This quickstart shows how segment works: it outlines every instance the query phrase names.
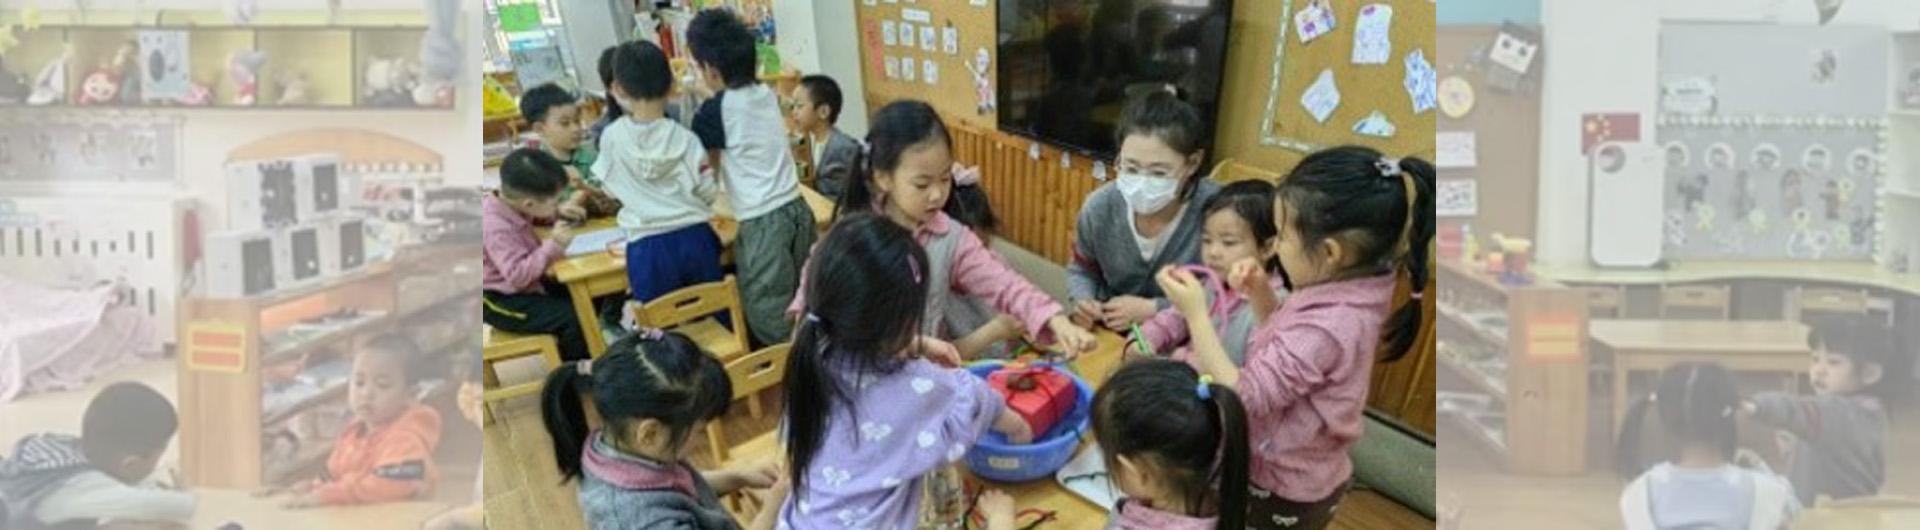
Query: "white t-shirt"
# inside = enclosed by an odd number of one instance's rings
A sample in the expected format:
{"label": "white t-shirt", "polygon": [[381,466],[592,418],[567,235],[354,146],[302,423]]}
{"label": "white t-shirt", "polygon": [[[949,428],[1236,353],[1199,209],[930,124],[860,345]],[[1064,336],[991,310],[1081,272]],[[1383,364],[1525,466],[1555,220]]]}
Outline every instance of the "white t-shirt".
{"label": "white t-shirt", "polygon": [[754,219],[799,198],[799,179],[783,114],[775,91],[764,84],[756,83],[747,87],[728,89],[703,103],[693,119],[693,130],[708,150],[722,149],[721,168],[736,217],[742,221]]}
{"label": "white t-shirt", "polygon": [[1141,234],[1136,220],[1136,216],[1130,213],[1126,216],[1130,230],[1141,253],[1142,259],[1148,262],[1152,262],[1154,257],[1165,244],[1170,234],[1174,232],[1184,212],[1186,205],[1182,204],[1172,217],[1173,221],[1163,228],[1159,235],[1151,238],[1145,237]]}

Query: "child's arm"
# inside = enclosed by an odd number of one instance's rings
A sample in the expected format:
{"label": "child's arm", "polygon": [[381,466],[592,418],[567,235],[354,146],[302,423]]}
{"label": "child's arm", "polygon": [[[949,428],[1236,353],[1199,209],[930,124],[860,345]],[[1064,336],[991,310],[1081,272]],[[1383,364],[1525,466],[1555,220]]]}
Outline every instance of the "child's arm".
{"label": "child's arm", "polygon": [[762,500],[762,508],[749,525],[746,530],[773,530],[777,527],[779,515],[783,504],[790,492],[788,483],[784,476],[769,490],[768,495]]}
{"label": "child's arm", "polygon": [[777,464],[771,463],[743,466],[737,468],[702,472],[704,478],[717,495],[725,495],[743,489],[765,489],[773,486],[780,479]]}
{"label": "child's arm", "polygon": [[1179,344],[1191,340],[1186,319],[1179,309],[1170,307],[1155,314],[1139,326],[1140,334],[1137,338],[1129,334],[1128,341],[1129,353],[1139,353],[1134,341],[1144,339],[1148,348],[1158,354],[1164,355]]}
{"label": "child's arm", "polygon": [[132,522],[184,522],[192,519],[197,507],[197,500],[191,493],[133,486],[122,483],[102,473],[86,473],[75,477],[60,486],[60,490],[46,496],[34,514],[42,521],[95,520],[105,519]]}
{"label": "child's arm", "polygon": [[1015,316],[1024,324],[1024,331],[1044,342],[1056,342],[1072,353],[1085,352],[1093,346],[1095,339],[1092,334],[1073,324],[1058,303],[1016,273],[995,255],[970,231],[963,230],[958,234],[961,239],[953,252],[951,267],[951,285],[963,294],[981,298],[998,311]]}
{"label": "child's arm", "polygon": [[1021,325],[1017,320],[1007,315],[998,314],[986,324],[963,337],[952,342],[963,359],[976,359],[995,343],[1018,338],[1022,336]]}
{"label": "child's arm", "polygon": [[1245,259],[1233,265],[1229,275],[1229,285],[1249,301],[1254,317],[1253,328],[1258,329],[1270,314],[1278,308],[1280,303],[1268,274],[1258,259]]}
{"label": "child's arm", "polygon": [[1189,346],[1192,351],[1192,358],[1202,374],[1210,375],[1220,384],[1239,390],[1240,369],[1233,364],[1212,324],[1206,303],[1205,287],[1189,272],[1166,267],[1156,276],[1156,280],[1185,320],[1189,335]]}
{"label": "child's arm", "polygon": [[[499,266],[510,284],[518,286],[536,285],[544,275],[550,264],[564,257],[566,247],[557,238],[538,242],[532,246],[527,246],[526,241],[532,238],[529,234],[519,233],[510,228],[495,225],[486,227],[483,248],[489,259]],[[555,226],[556,235],[560,236],[561,226]],[[561,237],[571,237],[569,233]]]}
{"label": "child's arm", "polygon": [[700,140],[706,151],[707,163],[713,168],[716,180],[721,176],[721,157],[723,151],[727,146],[721,103],[726,94],[722,93],[705,100],[695,112],[690,128]]}
{"label": "child's arm", "polygon": [[1742,403],[1743,412],[1760,422],[1792,433],[1803,438],[1812,438],[1822,421],[1826,411],[1822,397],[1799,397],[1776,391],[1757,393]]}
{"label": "child's arm", "polygon": [[293,500],[312,502],[306,506],[367,504],[408,500],[430,487],[428,469],[431,464],[432,452],[426,441],[416,436],[399,436],[373,449],[378,452],[373,469],[348,472],[317,488],[311,494]]}

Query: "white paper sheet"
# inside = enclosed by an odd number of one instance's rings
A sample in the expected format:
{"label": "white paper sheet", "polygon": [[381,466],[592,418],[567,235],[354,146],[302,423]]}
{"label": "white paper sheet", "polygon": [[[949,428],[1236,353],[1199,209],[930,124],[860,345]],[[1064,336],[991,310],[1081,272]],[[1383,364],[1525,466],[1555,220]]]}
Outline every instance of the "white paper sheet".
{"label": "white paper sheet", "polygon": [[1356,22],[1351,62],[1358,64],[1385,64],[1391,55],[1391,41],[1390,34],[1394,8],[1386,4],[1371,4],[1362,8]]}
{"label": "white paper sheet", "polygon": [[1341,100],[1341,96],[1335,82],[1332,69],[1324,69],[1313,84],[1306,89],[1301,98],[1301,103],[1318,122],[1324,123],[1339,105]]}
{"label": "white paper sheet", "polygon": [[1440,168],[1469,168],[1477,166],[1477,140],[1476,133],[1472,131],[1440,131],[1435,134],[1436,156],[1435,165]]}
{"label": "white paper sheet", "polygon": [[1337,24],[1332,10],[1325,0],[1313,0],[1302,7],[1294,16],[1294,23],[1301,43],[1307,43],[1333,30]]}
{"label": "white paper sheet", "polygon": [[625,239],[624,229],[616,228],[609,228],[576,234],[566,250],[567,257],[573,257],[606,251],[609,245]]}

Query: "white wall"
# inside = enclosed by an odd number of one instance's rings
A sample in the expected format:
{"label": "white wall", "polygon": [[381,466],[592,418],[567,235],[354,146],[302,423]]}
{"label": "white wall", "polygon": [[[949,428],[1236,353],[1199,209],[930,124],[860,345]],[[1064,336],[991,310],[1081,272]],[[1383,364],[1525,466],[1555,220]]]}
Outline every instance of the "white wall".
{"label": "white wall", "polygon": [[844,104],[837,127],[857,138],[864,137],[867,129],[866,111],[855,9],[855,0],[776,0],[773,5],[778,35],[777,45],[782,57],[783,66],[808,74],[821,73],[834,78],[842,90]]}
{"label": "white wall", "polygon": [[1657,114],[1657,58],[1661,8],[1658,0],[1611,0],[1603,1],[1548,1],[1543,4],[1542,23],[1546,28],[1542,49],[1547,63],[1542,80],[1541,145],[1538,225],[1536,239],[1537,260],[1546,263],[1583,264],[1587,262],[1588,199],[1587,158],[1580,152],[1582,115],[1592,113],[1637,113],[1641,115],[1641,139],[1652,140]]}
{"label": "white wall", "polygon": [[[1792,25],[1809,25],[1818,23],[1818,13],[1813,0],[1664,0],[1659,4],[1663,19],[1679,21],[1753,22],[1777,23]],[[1920,29],[1920,1],[1908,0],[1844,0],[1831,23],[1882,26],[1895,30]]]}

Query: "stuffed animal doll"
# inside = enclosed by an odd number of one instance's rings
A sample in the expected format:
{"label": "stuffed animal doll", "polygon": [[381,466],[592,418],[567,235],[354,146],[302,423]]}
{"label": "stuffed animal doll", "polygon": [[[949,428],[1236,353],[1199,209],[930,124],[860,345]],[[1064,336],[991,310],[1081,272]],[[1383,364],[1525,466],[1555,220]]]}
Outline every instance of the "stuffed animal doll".
{"label": "stuffed animal doll", "polygon": [[109,69],[100,69],[91,73],[83,79],[75,100],[79,105],[104,105],[116,103],[122,86],[120,75]]}
{"label": "stuffed animal doll", "polygon": [[302,72],[286,72],[279,77],[280,97],[275,104],[283,106],[292,106],[308,104],[312,102],[311,86],[307,75]]}
{"label": "stuffed animal doll", "polygon": [[256,50],[237,53],[231,56],[228,61],[228,76],[235,87],[234,99],[236,104],[242,106],[250,106],[256,103],[259,85],[258,72],[267,58],[266,52]]}

